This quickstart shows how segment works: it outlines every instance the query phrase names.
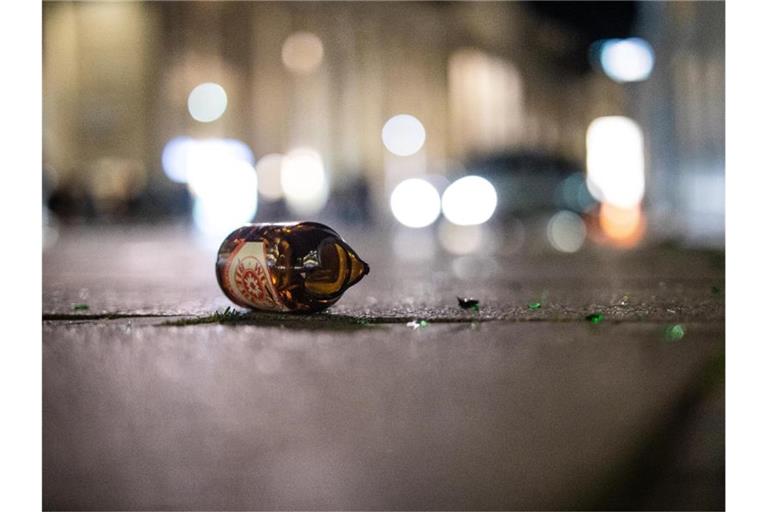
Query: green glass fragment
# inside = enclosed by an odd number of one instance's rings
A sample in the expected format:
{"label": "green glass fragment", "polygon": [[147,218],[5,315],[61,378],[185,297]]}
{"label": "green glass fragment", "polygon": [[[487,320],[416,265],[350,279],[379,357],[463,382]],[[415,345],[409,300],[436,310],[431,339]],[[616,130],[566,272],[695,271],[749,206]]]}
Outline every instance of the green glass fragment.
{"label": "green glass fragment", "polygon": [[89,305],[87,304],[74,304],[73,306],[73,310],[78,311],[87,310],[89,309]]}
{"label": "green glass fragment", "polygon": [[675,324],[667,327],[664,334],[666,341],[677,341],[683,338],[685,334],[685,327],[681,324]]}
{"label": "green glass fragment", "polygon": [[532,302],[528,304],[528,308],[531,310],[536,310],[540,309],[542,305],[541,302]]}
{"label": "green glass fragment", "polygon": [[593,324],[597,324],[601,323],[604,319],[604,315],[600,312],[596,312],[588,315],[584,318],[588,321]]}
{"label": "green glass fragment", "polygon": [[426,327],[429,323],[428,321],[424,320],[413,320],[409,322],[406,325],[412,329],[417,329]]}

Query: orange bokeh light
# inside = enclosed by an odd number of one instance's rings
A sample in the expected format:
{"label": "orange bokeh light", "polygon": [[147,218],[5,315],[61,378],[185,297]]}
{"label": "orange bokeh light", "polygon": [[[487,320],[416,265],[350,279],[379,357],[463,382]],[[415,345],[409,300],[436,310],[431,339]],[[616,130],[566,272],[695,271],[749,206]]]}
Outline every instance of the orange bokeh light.
{"label": "orange bokeh light", "polygon": [[639,205],[631,208],[621,208],[605,203],[600,206],[599,220],[599,224],[604,234],[612,244],[622,247],[632,247],[638,244],[645,232],[646,224],[645,217]]}

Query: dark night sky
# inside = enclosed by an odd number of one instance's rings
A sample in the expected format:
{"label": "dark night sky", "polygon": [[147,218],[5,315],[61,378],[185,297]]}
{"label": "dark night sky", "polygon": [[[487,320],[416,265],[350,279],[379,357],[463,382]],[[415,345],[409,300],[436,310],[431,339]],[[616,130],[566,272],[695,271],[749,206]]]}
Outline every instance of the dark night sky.
{"label": "dark night sky", "polygon": [[563,57],[563,64],[574,71],[585,72],[589,69],[589,61],[588,56],[590,45],[596,41],[608,38],[621,38],[633,36],[636,22],[638,7],[636,1],[566,1],[538,2],[528,1],[524,4],[538,16],[545,17],[577,34],[577,39],[571,52]]}
{"label": "dark night sky", "polygon": [[554,1],[552,2],[526,2],[527,6],[538,13],[567,26],[571,29],[579,32],[587,38],[592,40],[615,37],[627,37],[631,35],[637,12],[637,2],[629,1],[610,2],[590,1],[579,2],[571,1]]}

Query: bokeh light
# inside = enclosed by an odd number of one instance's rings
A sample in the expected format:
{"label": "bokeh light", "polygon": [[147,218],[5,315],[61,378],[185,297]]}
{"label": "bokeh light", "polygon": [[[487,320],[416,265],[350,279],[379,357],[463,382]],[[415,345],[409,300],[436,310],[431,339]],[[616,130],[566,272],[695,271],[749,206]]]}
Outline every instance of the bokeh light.
{"label": "bokeh light", "polygon": [[322,62],[324,51],[322,41],[313,33],[301,31],[291,34],[284,42],[282,48],[282,60],[285,66],[291,71],[297,74],[304,75],[308,74],[316,70]]}
{"label": "bokeh light", "polygon": [[641,128],[634,120],[621,116],[598,117],[589,125],[586,138],[587,152],[587,185],[590,191],[599,201],[624,208],[630,208],[640,203],[643,197],[645,189],[643,136]]}
{"label": "bokeh light", "polygon": [[653,49],[647,41],[641,38],[634,37],[626,39],[610,39],[603,42],[600,47],[600,63],[605,73],[613,80],[620,83],[642,81],[649,77],[653,69],[655,59]]}
{"label": "bokeh light", "polygon": [[253,153],[247,144],[237,139],[221,139],[217,138],[205,139],[195,139],[185,136],[172,138],[165,146],[162,153],[162,165],[164,172],[169,179],[178,183],[187,183],[191,167],[211,166],[215,167],[217,161],[228,160],[242,160],[252,164],[254,160]]}
{"label": "bokeh light", "polygon": [[394,234],[392,238],[393,251],[398,259],[405,261],[426,261],[430,260],[434,257],[436,250],[434,234],[428,230],[413,229],[407,228],[400,228]]}
{"label": "bokeh light", "polygon": [[502,269],[494,257],[477,254],[456,257],[451,264],[451,268],[455,276],[460,279],[473,282],[474,285],[480,280],[488,279],[499,273]]}
{"label": "bokeh light", "polygon": [[194,139],[184,136],[180,136],[172,139],[165,145],[161,156],[161,160],[164,173],[170,180],[179,183],[187,183],[188,159],[190,148],[194,143]]}
{"label": "bokeh light", "polygon": [[595,199],[589,191],[586,182],[585,176],[580,173],[574,173],[569,176],[558,185],[556,191],[556,202],[569,209],[579,212],[586,212],[592,209],[596,203]]}
{"label": "bokeh light", "polygon": [[214,121],[221,117],[226,110],[228,101],[226,92],[222,86],[216,83],[210,82],[199,84],[194,88],[189,95],[187,104],[190,115],[197,121],[206,123]]}
{"label": "bokeh light", "polygon": [[644,234],[646,222],[642,211],[639,205],[629,208],[621,208],[608,204],[604,204],[600,206],[599,220],[599,224],[604,234],[613,245],[627,248],[635,246],[642,238]]}
{"label": "bokeh light", "polygon": [[390,198],[390,207],[393,214],[400,223],[410,228],[422,228],[430,225],[440,216],[440,197],[436,188],[426,180],[418,178],[412,178],[405,180],[398,184],[392,192]]}
{"label": "bokeh light", "polygon": [[556,213],[549,221],[547,227],[547,236],[552,247],[561,252],[570,253],[576,252],[582,248],[586,235],[586,227],[580,216],[570,211],[564,210]]}
{"label": "bokeh light", "polygon": [[196,227],[204,234],[211,237],[222,237],[241,225],[252,221],[257,211],[258,189],[258,182],[255,170],[249,163],[242,160],[229,159],[218,162],[217,167],[194,166],[189,176],[189,186],[194,196],[193,217]]}
{"label": "bokeh light", "polygon": [[281,180],[281,172],[283,160],[283,156],[279,154],[268,154],[260,158],[256,166],[256,170],[258,178],[258,189],[261,196],[268,200],[273,201],[281,199],[284,195]]}
{"label": "bokeh light", "polygon": [[104,211],[109,211],[133,197],[137,197],[146,187],[146,170],[141,160],[112,156],[97,158],[86,167],[87,179],[85,186],[97,209]]}
{"label": "bokeh light", "polygon": [[438,226],[438,238],[442,247],[448,252],[455,255],[465,255],[479,252],[482,248],[483,253],[492,252],[495,245],[485,226],[479,225],[470,225],[466,226],[458,225],[444,219]]}
{"label": "bokeh light", "polygon": [[400,156],[408,156],[417,153],[424,145],[426,138],[425,128],[417,118],[408,114],[400,114],[392,117],[383,126],[381,135],[383,143],[388,150],[394,154]]}
{"label": "bokeh light", "polygon": [[203,234],[213,237],[223,236],[233,229],[252,220],[257,210],[257,177],[252,165],[254,158],[252,151],[244,142],[234,139],[194,139],[187,137],[176,137],[166,144],[162,157],[163,168],[167,176],[174,181],[186,184],[194,198],[193,217],[195,225]]}
{"label": "bokeh light", "polygon": [[488,180],[478,176],[466,176],[452,183],[444,192],[442,198],[442,211],[446,218],[454,224],[465,226],[482,224],[490,219],[496,209],[498,197],[495,188]]}
{"label": "bokeh light", "polygon": [[296,148],[287,153],[282,160],[280,182],[289,210],[293,213],[299,215],[310,215],[319,212],[326,204],[329,192],[329,185],[322,157],[318,152],[310,148]]}

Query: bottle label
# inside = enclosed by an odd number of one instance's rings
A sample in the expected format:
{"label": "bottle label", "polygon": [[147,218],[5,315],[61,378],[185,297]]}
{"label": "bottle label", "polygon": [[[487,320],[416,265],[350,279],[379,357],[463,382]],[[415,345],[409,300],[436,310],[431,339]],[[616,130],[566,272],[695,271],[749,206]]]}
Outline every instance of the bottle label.
{"label": "bottle label", "polygon": [[225,278],[225,284],[231,294],[239,300],[235,301],[242,305],[262,310],[283,311],[289,310],[281,302],[270,278],[265,256],[263,242],[245,242],[233,251],[227,263],[224,274]]}

